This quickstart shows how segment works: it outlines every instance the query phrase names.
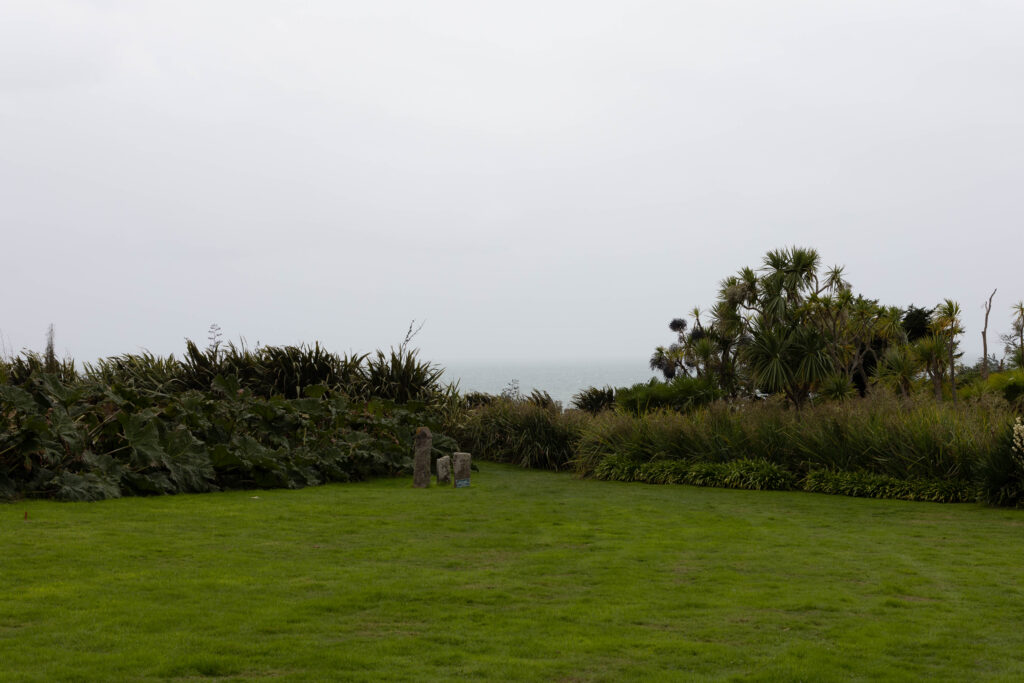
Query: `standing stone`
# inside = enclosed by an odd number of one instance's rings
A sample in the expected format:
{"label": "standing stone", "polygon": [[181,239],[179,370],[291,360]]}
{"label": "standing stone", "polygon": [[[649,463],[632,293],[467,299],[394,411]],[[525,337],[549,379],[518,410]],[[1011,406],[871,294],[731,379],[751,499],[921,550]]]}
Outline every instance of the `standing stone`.
{"label": "standing stone", "polygon": [[438,485],[447,485],[451,484],[452,476],[452,464],[450,456],[444,456],[439,458],[438,459],[436,464],[437,472],[437,481]]}
{"label": "standing stone", "polygon": [[454,484],[455,488],[470,487],[471,454],[457,451],[454,455]]}
{"label": "standing stone", "polygon": [[413,486],[417,488],[425,488],[429,487],[430,481],[430,457],[432,445],[432,436],[428,427],[419,427],[416,431],[414,441],[414,479]]}

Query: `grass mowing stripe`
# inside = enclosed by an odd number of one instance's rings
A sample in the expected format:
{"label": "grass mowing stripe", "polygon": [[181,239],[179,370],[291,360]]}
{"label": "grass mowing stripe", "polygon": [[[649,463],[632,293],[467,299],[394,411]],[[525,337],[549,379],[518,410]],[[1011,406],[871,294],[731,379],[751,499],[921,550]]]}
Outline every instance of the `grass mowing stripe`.
{"label": "grass mowing stripe", "polygon": [[1024,677],[1023,512],[978,507],[859,499],[801,493],[739,491],[590,481],[484,463],[470,490],[412,489],[406,479],[303,489],[223,493],[72,504],[31,501],[0,506],[0,678],[7,680],[281,679],[432,680],[458,677],[507,680],[838,679],[1010,679]]}

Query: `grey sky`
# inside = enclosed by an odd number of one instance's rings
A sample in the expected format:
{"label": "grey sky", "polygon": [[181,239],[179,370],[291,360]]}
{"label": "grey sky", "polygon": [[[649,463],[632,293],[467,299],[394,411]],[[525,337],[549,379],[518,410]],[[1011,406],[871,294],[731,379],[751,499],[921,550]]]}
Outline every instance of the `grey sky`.
{"label": "grey sky", "polygon": [[333,349],[365,351],[398,343],[410,319],[428,320],[417,341],[431,360],[647,358],[654,345],[671,342],[668,319],[713,302],[718,281],[772,249],[793,244],[818,248],[827,263],[843,263],[856,290],[886,303],[932,305],[949,296],[964,307],[968,355],[979,355],[983,300],[998,286],[989,339],[1009,329],[1010,305],[1024,296],[1020,210],[1024,163],[1024,4],[1016,1],[684,2],[189,2],[4,0],[0,7],[0,287],[0,329],[9,348],[42,347],[47,324],[56,324],[59,349],[82,359],[130,351],[181,352],[185,336],[203,340],[212,321],[229,337],[276,344],[320,340]]}

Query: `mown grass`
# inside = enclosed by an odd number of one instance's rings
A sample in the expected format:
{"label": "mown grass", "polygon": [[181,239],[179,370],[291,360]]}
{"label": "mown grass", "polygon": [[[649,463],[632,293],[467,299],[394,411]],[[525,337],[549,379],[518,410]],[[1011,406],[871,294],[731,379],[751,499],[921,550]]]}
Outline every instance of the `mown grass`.
{"label": "mown grass", "polygon": [[796,680],[881,679],[1010,680],[1024,678],[1024,512],[980,507],[859,499],[791,492],[761,492],[603,482],[482,462],[471,489],[413,490],[408,479],[309,488],[113,500],[83,504],[24,501],[0,507],[0,678],[19,681],[152,679],[435,680],[462,677],[489,680],[675,680],[706,679]]}

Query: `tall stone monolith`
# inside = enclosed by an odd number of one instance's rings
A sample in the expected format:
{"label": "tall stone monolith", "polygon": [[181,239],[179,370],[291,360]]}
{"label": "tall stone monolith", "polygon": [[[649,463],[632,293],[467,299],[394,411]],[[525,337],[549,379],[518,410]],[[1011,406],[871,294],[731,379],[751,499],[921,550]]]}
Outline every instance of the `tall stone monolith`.
{"label": "tall stone monolith", "polygon": [[439,485],[450,485],[452,478],[452,464],[450,456],[442,456],[436,461],[437,483]]}
{"label": "tall stone monolith", "polygon": [[417,488],[425,488],[429,487],[430,481],[430,457],[432,445],[432,434],[426,426],[417,428],[414,439],[414,479],[413,486]]}
{"label": "tall stone monolith", "polygon": [[457,452],[453,455],[454,461],[454,484],[455,488],[470,487],[471,457],[471,453]]}

